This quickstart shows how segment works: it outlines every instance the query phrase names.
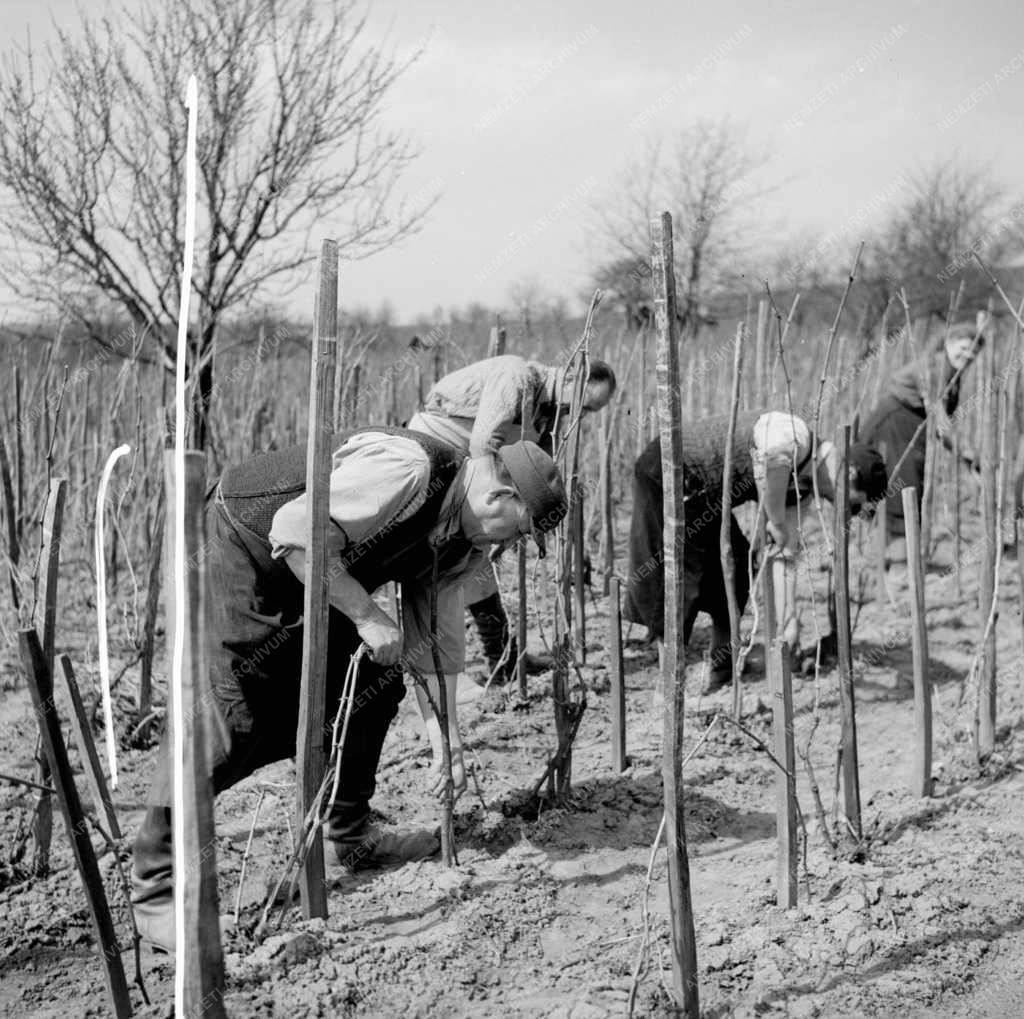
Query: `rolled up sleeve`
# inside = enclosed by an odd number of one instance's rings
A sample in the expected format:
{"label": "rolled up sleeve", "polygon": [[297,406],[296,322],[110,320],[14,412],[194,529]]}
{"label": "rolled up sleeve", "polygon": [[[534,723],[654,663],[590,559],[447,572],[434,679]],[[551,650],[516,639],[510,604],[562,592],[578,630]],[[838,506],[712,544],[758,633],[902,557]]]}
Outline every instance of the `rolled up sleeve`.
{"label": "rolled up sleeve", "polygon": [[[429,460],[423,448],[414,440],[385,433],[367,432],[352,437],[336,450],[333,456],[330,483],[330,526],[326,537],[328,555],[339,554],[352,545],[358,544],[378,531],[415,513],[426,497],[430,472]],[[274,557],[279,558],[294,549],[305,549],[307,498],[305,492],[280,508],[274,516],[269,536]]]}
{"label": "rolled up sleeve", "polygon": [[763,415],[754,423],[752,456],[755,480],[769,520],[777,524],[784,519],[787,486],[795,464],[805,459],[811,451],[811,435],[807,424],[799,417],[791,413],[773,411]]}

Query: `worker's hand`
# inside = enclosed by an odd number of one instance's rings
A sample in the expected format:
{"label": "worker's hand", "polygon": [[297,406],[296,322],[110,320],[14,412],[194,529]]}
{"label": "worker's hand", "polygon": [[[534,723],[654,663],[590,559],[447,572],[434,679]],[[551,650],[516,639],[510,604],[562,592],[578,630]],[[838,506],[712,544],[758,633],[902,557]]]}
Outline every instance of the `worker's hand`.
{"label": "worker's hand", "polygon": [[[451,745],[453,792],[453,798],[457,801],[468,785],[462,747],[458,745]],[[432,791],[439,801],[443,801],[445,790],[445,778],[442,758],[440,753],[435,753],[430,769],[431,773],[431,787]]]}
{"label": "worker's hand", "polygon": [[383,611],[379,610],[369,618],[356,624],[358,634],[368,646],[375,663],[383,667],[391,666],[399,662],[403,646],[402,634],[400,628]]}
{"label": "worker's hand", "polygon": [[777,522],[768,521],[766,525],[766,529],[769,540],[769,546],[774,545],[774,552],[780,552],[785,548],[788,543],[788,531],[785,521]]}

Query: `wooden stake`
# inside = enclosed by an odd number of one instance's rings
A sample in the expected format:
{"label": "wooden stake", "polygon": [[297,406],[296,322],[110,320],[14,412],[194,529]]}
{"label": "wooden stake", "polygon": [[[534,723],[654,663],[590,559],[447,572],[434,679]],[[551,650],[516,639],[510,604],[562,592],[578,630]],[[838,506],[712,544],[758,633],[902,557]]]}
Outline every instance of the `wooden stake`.
{"label": "wooden stake", "polygon": [[[353,368],[349,398],[349,406],[345,421],[345,428],[359,428],[358,417],[358,410],[361,379],[361,365],[357,363]],[[336,344],[334,362],[338,361]]]}
{"label": "wooden stake", "polygon": [[627,766],[626,743],[624,669],[621,624],[620,585],[619,579],[612,576],[609,587],[609,635],[608,639],[610,684],[611,734],[611,751],[612,767],[615,772],[622,772]]}
{"label": "wooden stake", "polygon": [[583,511],[584,495],[582,486],[577,486],[577,497],[574,501],[571,528],[573,547],[572,563],[573,567],[573,588],[575,605],[574,622],[577,655],[580,663],[586,664],[586,605],[584,547],[584,515]]}
{"label": "wooden stake", "polygon": [[528,679],[526,663],[527,625],[527,552],[525,538],[518,543],[517,550],[517,651],[518,655],[517,666],[517,680],[519,697],[525,701],[528,696]]}
{"label": "wooden stake", "polygon": [[[20,606],[17,572],[19,562],[20,538],[17,521],[16,497],[5,435],[0,430],[0,487],[3,495],[7,537],[9,580],[13,608],[17,611]],[[16,428],[20,422],[16,419]]]}
{"label": "wooden stake", "polygon": [[453,822],[454,808],[454,791],[446,680],[437,637],[437,612],[439,555],[435,547],[432,562],[431,585],[429,599],[430,637],[432,656],[438,686],[437,715],[440,731],[442,750],[442,765],[445,782],[440,833],[442,865],[449,868],[457,864]]}
{"label": "wooden stake", "polygon": [[[876,600],[881,602],[887,598],[886,573],[886,558],[888,543],[888,491],[876,503],[875,513],[876,519],[874,541],[874,548],[876,579]],[[883,442],[879,451],[885,459],[887,453]],[[889,486],[895,484],[895,478],[889,477]]]}
{"label": "wooden stake", "polygon": [[768,377],[771,361],[771,352],[768,337],[768,302],[766,298],[760,298],[758,305],[758,310],[755,340],[754,371],[752,377],[752,392],[749,393],[747,407],[757,408],[768,405],[770,382]]}
{"label": "wooden stake", "polygon": [[119,948],[106,896],[89,833],[89,827],[78,795],[63,739],[53,696],[52,676],[36,631],[31,628],[19,630],[20,652],[36,714],[39,721],[45,752],[50,764],[54,786],[87,900],[97,942],[100,948],[104,974],[114,1013],[117,1019],[131,1016],[132,1010]]}
{"label": "wooden stake", "polygon": [[[55,628],[60,549],[67,480],[61,478],[51,481],[43,516],[41,553],[40,558],[42,573],[35,603],[32,623],[41,640],[41,647],[49,675],[52,679],[55,642]],[[45,876],[49,870],[49,859],[52,834],[52,801],[49,793],[40,793],[33,822],[33,838],[34,842],[32,872],[38,876]],[[45,752],[37,761],[36,782],[44,787],[50,785],[50,765]]]}
{"label": "wooden stake", "polygon": [[922,553],[924,543],[919,534],[918,511],[915,487],[903,489],[902,496],[906,533],[911,610],[914,687],[914,715],[915,725],[914,756],[910,784],[912,794],[921,797],[932,796],[932,711],[924,591],[924,557]]}
{"label": "wooden stake", "polygon": [[639,458],[648,442],[647,435],[647,411],[646,396],[647,374],[647,331],[645,327],[641,332],[640,339],[640,372],[637,384],[637,416],[636,457]]}
{"label": "wooden stake", "polygon": [[[158,612],[160,589],[161,550],[164,542],[165,514],[161,506],[157,511],[150,557],[140,660],[140,676],[136,710],[137,721],[141,723],[152,713],[152,673],[154,653],[155,633]],[[146,732],[140,732],[140,738],[145,739]]]}
{"label": "wooden stake", "polygon": [[[979,606],[982,623],[984,627],[998,595],[996,574],[997,544],[1003,539],[997,509],[998,440],[1000,403],[996,391],[994,344],[989,343],[982,350],[982,373],[984,377],[982,393],[983,410],[980,418],[981,440],[981,504],[983,529],[982,552],[979,577]],[[996,726],[996,644],[997,628],[995,622],[987,630],[980,669],[976,737],[978,757],[984,758],[994,750]]]}
{"label": "wooden stake", "polygon": [[507,337],[506,330],[500,326],[500,317],[495,326],[491,328],[490,333],[487,355],[488,358],[504,355],[506,348],[506,341]]}
{"label": "wooden stake", "polygon": [[389,408],[387,422],[388,426],[398,426],[400,419],[398,412],[398,402],[397,391],[398,389],[396,373],[392,367],[389,371],[388,380],[388,402]]}
{"label": "wooden stake", "polygon": [[737,415],[739,407],[742,374],[744,325],[740,322],[735,335],[730,417],[725,440],[723,472],[722,515],[719,538],[719,549],[727,603],[730,629],[730,645],[732,680],[732,717],[738,721],[741,711],[740,662],[739,658],[740,642],[740,609],[736,593],[735,570],[731,537],[732,505],[733,453]]}
{"label": "wooden stake", "polygon": [[[302,832],[303,821],[314,804],[324,775],[324,719],[326,704],[326,673],[328,638],[328,587],[326,537],[330,526],[329,497],[331,463],[330,390],[334,375],[337,343],[338,243],[327,239],[322,243],[315,311],[307,439],[305,557],[302,663],[297,740],[297,769],[296,832]],[[328,916],[322,839],[315,838],[298,873],[302,912],[306,919]]]}
{"label": "wooden stake", "polygon": [[958,602],[962,596],[961,555],[961,502],[962,498],[961,483],[961,468],[958,430],[954,428],[952,435],[953,508],[953,566],[954,572],[955,594]]}
{"label": "wooden stake", "polygon": [[[332,388],[332,428],[335,433],[342,431],[345,426],[347,414],[346,402],[349,395],[345,390],[344,367],[344,355],[342,350],[336,350],[334,378]],[[339,339],[339,347],[344,343]]]}
{"label": "wooden stake", "polygon": [[849,492],[849,453],[850,425],[840,427],[837,439],[840,461],[835,510],[834,561],[835,593],[842,735],[842,761],[845,816],[859,839],[862,835],[857,741],[856,732],[854,683],[853,676],[849,597],[849,564],[848,549],[850,525]]}
{"label": "wooden stake", "polygon": [[114,840],[119,840],[122,835],[89,726],[89,722],[75,677],[72,664],[68,655],[62,653],[58,659],[57,675],[62,683],[71,708],[70,716],[71,728],[82,763],[91,797],[97,816],[105,821],[107,834]]}
{"label": "wooden stake", "polygon": [[665,609],[663,679],[665,698],[663,762],[662,766],[667,844],[673,990],[676,1005],[687,1019],[696,1019],[700,1016],[697,959],[684,819],[685,815],[681,769],[684,708],[685,645],[683,636],[685,509],[683,499],[683,452],[672,225],[671,215],[666,212],[651,223],[652,255],[657,333],[658,412],[660,429],[664,501],[664,541]]}
{"label": "wooden stake", "polygon": [[940,443],[933,414],[928,414],[929,419],[926,428],[926,453],[920,516],[920,529],[921,551],[926,564],[930,558],[932,544],[934,513],[935,480]]}
{"label": "wooden stake", "polygon": [[606,420],[603,415],[600,424],[599,441],[602,452],[601,494],[603,537],[602,588],[605,595],[610,594],[610,582],[615,570],[615,542],[613,496],[612,459],[612,443]]}
{"label": "wooden stake", "polygon": [[[761,594],[763,602],[762,610],[763,624],[762,637],[764,658],[766,663],[772,643],[778,638],[778,623],[776,613],[775,586],[775,562],[770,557],[761,571]],[[763,523],[760,528],[759,546],[762,551],[762,556],[768,556]]]}
{"label": "wooden stake", "polygon": [[794,908],[797,903],[798,881],[797,815],[793,721],[792,685],[787,650],[784,640],[776,638],[771,643],[766,660],[769,693],[772,699],[774,756],[786,770],[786,774],[776,768],[776,806],[778,847],[777,904],[784,908]]}
{"label": "wooden stake", "polygon": [[[172,748],[177,746],[176,715],[182,719],[181,739],[183,760],[174,759],[174,802],[184,808],[172,811],[174,855],[174,884],[177,952],[176,965],[184,974],[182,1014],[222,1019],[225,983],[219,924],[215,829],[208,726],[211,698],[207,653],[204,508],[206,481],[205,457],[201,452],[184,451],[184,544],[177,548],[175,526],[166,527],[167,578],[174,578],[179,557],[185,562],[185,613],[179,620],[173,594],[166,598],[168,648],[182,647],[179,706],[175,704],[177,686],[172,657],[168,720]],[[168,506],[176,506],[175,450],[165,452],[165,485]]]}

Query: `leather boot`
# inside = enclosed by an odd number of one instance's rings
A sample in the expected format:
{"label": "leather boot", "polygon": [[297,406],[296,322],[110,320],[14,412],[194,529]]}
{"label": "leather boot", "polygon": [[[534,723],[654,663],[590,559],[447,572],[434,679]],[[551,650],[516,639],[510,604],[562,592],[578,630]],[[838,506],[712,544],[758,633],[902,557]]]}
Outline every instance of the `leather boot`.
{"label": "leather boot", "polygon": [[332,852],[326,858],[345,871],[378,868],[425,860],[437,854],[440,848],[440,839],[427,830],[404,833],[383,830],[377,824],[367,823],[360,834],[343,840],[328,840]]}
{"label": "leather boot", "polygon": [[141,938],[155,948],[173,954],[175,946],[172,833],[169,807],[149,807],[136,837],[133,849],[132,880],[132,907]]}

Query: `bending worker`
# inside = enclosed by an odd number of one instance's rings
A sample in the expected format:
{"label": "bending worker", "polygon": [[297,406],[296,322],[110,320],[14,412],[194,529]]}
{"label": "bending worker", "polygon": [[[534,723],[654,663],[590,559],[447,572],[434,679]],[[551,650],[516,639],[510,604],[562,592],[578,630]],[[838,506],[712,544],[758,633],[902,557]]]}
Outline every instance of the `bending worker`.
{"label": "bending worker", "polygon": [[[887,471],[892,475],[892,490],[886,502],[887,538],[892,540],[889,557],[895,561],[905,561],[905,525],[901,492],[904,487],[915,486],[919,509],[923,495],[927,440],[926,413],[935,414],[938,436],[947,448],[953,449],[950,418],[957,410],[963,373],[975,359],[984,341],[983,318],[976,323],[961,323],[951,327],[938,350],[924,354],[893,375],[878,402],[860,427],[863,439],[880,449],[886,460]],[[961,457],[973,467],[971,454],[965,450]]]}
{"label": "bending worker", "polygon": [[[794,657],[799,651],[799,624],[795,604],[796,557],[799,540],[798,513],[809,513],[815,471],[820,496],[833,502],[841,457],[833,442],[820,441],[812,464],[812,435],[805,421],[790,412],[755,410],[738,414],[733,452],[732,507],[754,500],[764,503],[767,536],[783,566],[776,571],[776,611],[779,628]],[[712,667],[706,693],[730,684],[732,667],[728,607],[720,556],[725,436],[728,431],[728,414],[690,422],[683,427],[685,520],[683,636],[688,643],[698,611],[706,611],[712,618]],[[635,462],[628,585],[624,617],[647,626],[651,639],[663,640],[664,623],[663,496],[660,438],[653,440]],[[852,444],[849,451],[850,506],[853,514],[886,491],[886,473],[879,453],[862,445]],[[742,613],[749,593],[748,557],[750,545],[734,517],[730,522],[737,599]]]}
{"label": "bending worker", "polygon": [[[486,551],[532,534],[542,548],[544,535],[567,511],[564,487],[554,462],[535,443],[519,442],[472,459],[448,444],[402,429],[367,429],[335,437],[330,482],[330,527],[327,535],[329,599],[326,719],[334,718],[348,662],[362,642],[370,651],[359,667],[338,792],[329,808],[325,833],[336,864],[353,869],[426,858],[439,848],[434,835],[387,832],[370,823],[370,802],[384,739],[404,694],[403,662],[437,685],[429,636],[429,604],[434,555],[438,556],[437,636],[447,687],[453,774],[457,794],[466,782],[456,710],[456,679],[464,664],[463,583],[486,559]],[[215,793],[233,785],[263,765],[294,755],[302,653],[305,499],[305,456],[296,448],[263,455],[225,471],[205,513],[209,539],[206,566],[211,616],[210,669],[213,700],[230,738],[215,751],[212,772]],[[133,903],[139,927],[148,941],[170,950],[174,944],[169,746],[165,736],[145,817],[134,846]],[[433,752],[433,791],[443,796],[440,726],[422,689],[416,691]],[[392,619],[373,601],[372,592],[391,580],[402,583],[402,621]]]}
{"label": "bending worker", "polygon": [[[476,361],[443,377],[430,389],[423,407],[407,424],[411,430],[435,437],[474,457],[499,450],[504,444],[524,438],[551,452],[552,432],[557,416],[565,420],[573,394],[576,378],[562,369],[546,366],[511,354]],[[492,569],[478,570],[466,592],[466,602],[474,618],[494,683],[502,685],[514,674],[518,655]],[[591,359],[582,407],[585,415],[607,406],[617,387],[613,370],[603,361]],[[527,672],[539,672],[548,666],[543,660],[525,653]]]}

